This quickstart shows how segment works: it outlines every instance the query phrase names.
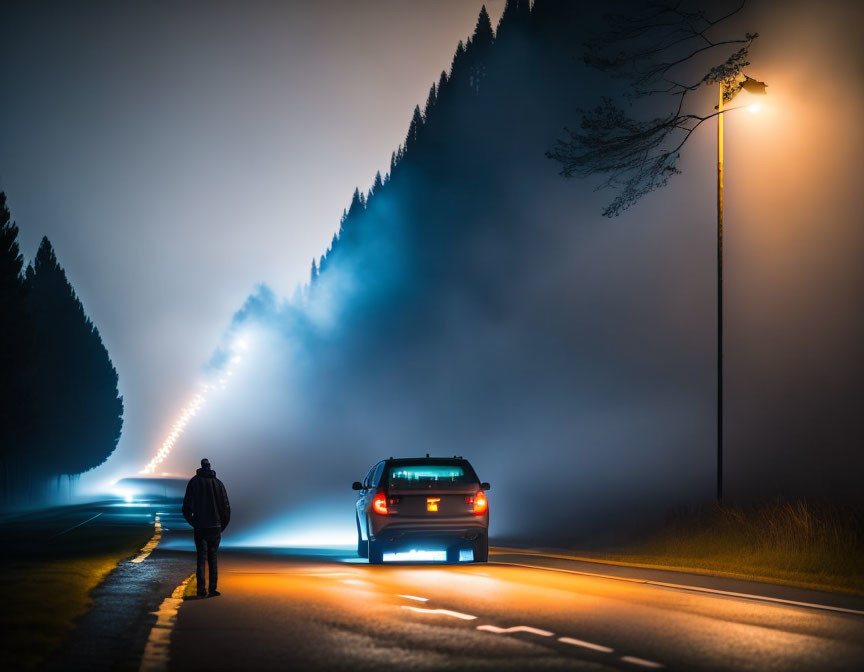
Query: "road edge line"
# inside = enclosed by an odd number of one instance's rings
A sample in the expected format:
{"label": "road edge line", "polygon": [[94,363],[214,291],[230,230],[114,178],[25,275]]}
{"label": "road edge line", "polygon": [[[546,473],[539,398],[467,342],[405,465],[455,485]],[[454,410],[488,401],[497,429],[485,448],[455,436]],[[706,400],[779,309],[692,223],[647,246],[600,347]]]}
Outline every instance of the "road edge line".
{"label": "road edge line", "polygon": [[[641,584],[660,588],[702,593],[771,603],[848,614],[859,616],[864,616],[864,610],[859,610],[835,606],[789,600],[781,598],[714,589],[642,579],[631,578],[562,568],[558,568],[490,560],[488,564],[493,564],[543,570]],[[536,553],[535,557],[544,557]]]}
{"label": "road edge line", "polygon": [[161,672],[167,669],[170,656],[170,642],[179,609],[182,604],[186,587],[195,576],[195,573],[191,574],[172,591],[171,595],[163,600],[155,613],[157,620],[150,628],[138,672]]}
{"label": "road edge line", "polygon": [[150,540],[141,548],[136,556],[128,561],[133,564],[140,564],[148,557],[149,557],[161,541],[163,528],[162,527],[159,514],[157,513],[154,518],[154,533]]}

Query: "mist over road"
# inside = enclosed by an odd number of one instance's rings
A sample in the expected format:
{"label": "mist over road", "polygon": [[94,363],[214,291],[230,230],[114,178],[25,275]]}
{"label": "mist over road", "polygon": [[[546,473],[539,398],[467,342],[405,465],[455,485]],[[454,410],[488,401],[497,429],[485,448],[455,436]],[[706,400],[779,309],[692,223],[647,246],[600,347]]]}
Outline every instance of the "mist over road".
{"label": "mist over road", "polygon": [[[184,602],[171,638],[171,669],[196,670],[242,669],[362,670],[399,669],[428,670],[636,670],[643,669],[718,670],[854,670],[864,664],[864,615],[841,613],[648,584],[635,580],[577,574],[565,571],[492,563],[485,565],[389,565],[373,567],[337,551],[286,554],[225,553],[220,572],[220,598]],[[512,562],[515,556],[498,554],[498,559]]]}

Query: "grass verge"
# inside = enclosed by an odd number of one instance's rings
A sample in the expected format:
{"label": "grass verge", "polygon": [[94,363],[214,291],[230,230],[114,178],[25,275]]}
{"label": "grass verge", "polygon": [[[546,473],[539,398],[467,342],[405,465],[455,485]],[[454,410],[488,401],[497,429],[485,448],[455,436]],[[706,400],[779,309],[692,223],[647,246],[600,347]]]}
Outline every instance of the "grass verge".
{"label": "grass verge", "polygon": [[808,588],[864,595],[864,520],[860,510],[823,503],[803,501],[776,501],[748,507],[717,505],[708,508],[678,510],[669,516],[664,525],[618,550],[580,554],[587,558],[653,568],[659,568],[763,581]]}
{"label": "grass verge", "polygon": [[18,521],[11,530],[5,525],[2,534],[4,552],[11,551],[0,563],[0,592],[4,599],[4,607],[0,615],[0,627],[5,641],[0,656],[0,668],[8,670],[31,670],[36,668],[58,647],[65,641],[74,628],[76,620],[87,612],[90,602],[89,592],[121,561],[135,554],[153,534],[153,525],[144,518],[139,517],[123,523],[84,526],[55,538],[50,531],[58,526],[45,519]]}

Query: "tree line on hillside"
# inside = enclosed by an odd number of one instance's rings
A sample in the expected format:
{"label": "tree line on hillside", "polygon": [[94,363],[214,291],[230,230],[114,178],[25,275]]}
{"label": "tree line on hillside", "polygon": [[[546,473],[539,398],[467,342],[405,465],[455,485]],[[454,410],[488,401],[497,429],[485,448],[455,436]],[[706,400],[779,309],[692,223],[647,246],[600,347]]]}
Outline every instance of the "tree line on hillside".
{"label": "tree line on hillside", "polygon": [[[291,413],[272,430],[287,446],[291,461],[348,444],[368,456],[384,454],[469,454],[513,495],[497,509],[509,529],[541,531],[550,539],[615,523],[634,524],[633,508],[645,516],[711,491],[712,457],[692,448],[713,434],[712,386],[705,383],[713,368],[711,313],[691,301],[711,281],[692,269],[688,255],[673,252],[699,243],[690,221],[659,221],[650,243],[637,226],[624,230],[600,222],[600,198],[590,188],[565,183],[545,153],[577,110],[618,86],[582,63],[583,43],[599,24],[605,7],[557,0],[509,0],[496,28],[483,8],[468,40],[457,45],[451,62],[406,121],[407,132],[385,174],[375,175],[370,189],[355,189],[326,253],[314,261],[306,290],[278,316],[285,331],[286,384],[271,391]],[[513,503],[544,496],[549,487],[559,492],[556,510],[541,523]],[[224,438],[226,454],[242,436]],[[309,484],[312,492],[329,486],[324,480]]]}
{"label": "tree line on hillside", "polygon": [[373,200],[383,201],[385,192],[392,190],[391,182],[398,173],[410,172],[410,166],[435,160],[435,156],[427,156],[428,151],[446,143],[455,116],[461,114],[464,96],[475,100],[483,88],[487,72],[486,61],[494,42],[507,42],[512,35],[513,43],[543,29],[544,23],[555,20],[556,13],[551,0],[539,0],[532,9],[530,0],[508,0],[496,33],[484,4],[480,11],[474,32],[465,43],[459,40],[449,72],[442,71],[438,82],[432,84],[424,107],[415,106],[405,140],[391,155],[390,170],[384,177],[378,172],[368,193],[355,189],[349,207],[343,212],[338,231],[334,236],[329,247],[319,260],[312,260],[310,286],[327,268],[338,254],[351,254],[361,243],[362,237],[371,233],[362,229],[367,210],[372,210]]}
{"label": "tree line on hillside", "polygon": [[[269,522],[275,510],[312,506],[380,455],[464,454],[505,497],[495,500],[496,530],[529,541],[561,544],[636,525],[677,505],[711,499],[714,484],[715,364],[713,241],[712,183],[693,179],[612,223],[600,216],[606,197],[584,181],[569,182],[559,177],[560,165],[544,156],[579,109],[588,109],[602,94],[618,98],[628,86],[583,63],[584,43],[605,25],[602,15],[622,2],[509,1],[491,40],[489,16],[482,11],[470,39],[457,48],[452,64],[406,121],[406,137],[387,170],[353,193],[324,259],[317,258],[310,281],[293,302],[273,304],[253,294],[231,328],[273,327],[283,338],[260,343],[259,357],[266,351],[267,375],[245,389],[244,401],[216,402],[221,425],[197,439],[233,473],[255,482],[255,499],[245,515]],[[753,343],[752,355],[767,356],[773,372],[737,359],[730,367],[742,384],[736,401],[757,414],[729,428],[734,497],[811,493],[817,468],[822,491],[861,499],[856,458],[812,460],[800,447],[812,435],[811,410],[839,420],[819,437],[833,459],[861,432],[853,413],[833,414],[838,396],[801,396],[800,422],[788,415],[790,397],[771,402],[746,378],[788,386],[788,370],[800,371],[800,348],[775,358],[777,339]],[[248,444],[250,436],[259,437],[255,453],[270,467],[264,470],[236,446]],[[285,469],[308,476],[288,494],[283,486]],[[547,501],[542,520],[523,502]],[[845,377],[843,389],[853,389],[860,366]],[[692,208],[677,206],[692,191]]]}
{"label": "tree line on hillside", "polygon": [[4,193],[0,192],[0,314],[3,320],[0,336],[0,430],[2,437],[0,444],[0,503],[4,508],[43,501],[62,477],[73,477],[103,463],[116,447],[122,427],[123,401],[118,392],[118,376],[97,329],[88,316],[60,264],[48,239],[43,237],[34,261],[25,267],[18,241],[18,227],[11,219]]}

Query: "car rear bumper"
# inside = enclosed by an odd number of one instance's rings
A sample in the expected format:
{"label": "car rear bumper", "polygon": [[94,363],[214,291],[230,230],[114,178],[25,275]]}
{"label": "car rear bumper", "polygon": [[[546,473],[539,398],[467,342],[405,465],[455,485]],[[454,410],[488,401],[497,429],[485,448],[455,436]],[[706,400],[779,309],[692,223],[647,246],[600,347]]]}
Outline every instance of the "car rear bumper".
{"label": "car rear bumper", "polygon": [[370,536],[372,540],[386,543],[394,547],[415,545],[420,542],[429,547],[446,547],[457,541],[467,545],[486,536],[488,532],[488,520],[483,517],[469,519],[460,518],[429,521],[428,518],[416,519],[390,520],[380,523]]}

